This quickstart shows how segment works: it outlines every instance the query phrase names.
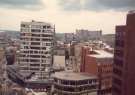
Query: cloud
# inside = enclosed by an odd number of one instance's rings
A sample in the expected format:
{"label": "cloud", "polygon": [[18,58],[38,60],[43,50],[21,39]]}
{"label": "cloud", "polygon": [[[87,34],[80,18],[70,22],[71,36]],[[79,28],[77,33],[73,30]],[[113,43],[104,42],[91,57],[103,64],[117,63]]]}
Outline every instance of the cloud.
{"label": "cloud", "polygon": [[7,8],[20,9],[31,9],[29,10],[37,9],[41,8],[42,4],[41,0],[0,0],[0,4],[1,8]]}
{"label": "cloud", "polygon": [[59,5],[63,7],[64,10],[76,10],[74,11],[79,10],[81,9],[81,5],[80,0],[59,0]]}
{"label": "cloud", "polygon": [[74,11],[79,10],[83,10],[81,9],[86,10],[100,11],[105,10],[117,10],[124,11],[131,10],[135,9],[135,0],[59,0],[59,5],[62,6],[63,9],[66,10],[71,11],[76,10]]}

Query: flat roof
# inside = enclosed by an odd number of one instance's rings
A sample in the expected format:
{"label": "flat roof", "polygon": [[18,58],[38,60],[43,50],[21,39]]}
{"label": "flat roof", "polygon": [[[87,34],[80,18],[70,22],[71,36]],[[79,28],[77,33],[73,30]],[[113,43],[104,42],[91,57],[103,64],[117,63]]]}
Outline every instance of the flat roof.
{"label": "flat roof", "polygon": [[89,54],[89,56],[97,58],[113,58],[114,54],[113,56],[113,53],[108,52],[104,50],[93,50],[97,53],[95,54]]}
{"label": "flat roof", "polygon": [[68,80],[71,81],[69,80],[76,81],[83,80],[92,79],[96,79],[98,78],[94,75],[92,75],[85,73],[77,73],[65,71],[63,72],[58,72],[53,75],[54,78],[56,78],[64,80]]}
{"label": "flat roof", "polygon": [[25,22],[27,21],[22,21],[21,24],[22,24],[35,25],[49,25],[53,26],[53,24],[47,22],[43,22],[37,21],[31,20],[33,21]]}

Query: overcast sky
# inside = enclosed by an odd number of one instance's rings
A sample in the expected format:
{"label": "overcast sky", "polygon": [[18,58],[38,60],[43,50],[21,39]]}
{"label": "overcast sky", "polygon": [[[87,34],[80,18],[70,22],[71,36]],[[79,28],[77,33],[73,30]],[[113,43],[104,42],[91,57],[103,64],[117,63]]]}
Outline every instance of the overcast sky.
{"label": "overcast sky", "polygon": [[46,22],[49,22],[56,25],[56,32],[75,32],[76,29],[80,29],[97,30],[103,30],[103,33],[114,33],[115,31],[115,26],[118,25],[125,24],[126,22],[126,15],[129,9],[130,10],[135,9],[135,0],[0,0],[0,29],[20,30],[20,22],[23,21],[29,21],[34,20]]}

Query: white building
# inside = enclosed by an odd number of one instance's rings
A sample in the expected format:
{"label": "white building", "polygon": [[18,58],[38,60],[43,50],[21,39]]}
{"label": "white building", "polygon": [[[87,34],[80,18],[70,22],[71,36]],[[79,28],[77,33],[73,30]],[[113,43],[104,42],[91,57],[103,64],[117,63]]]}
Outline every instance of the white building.
{"label": "white building", "polygon": [[54,25],[53,25],[49,23],[41,22],[32,21],[30,22],[22,22],[21,25],[21,45],[19,61],[20,66],[23,73],[31,72],[35,72],[36,76],[38,76],[39,79],[43,79],[47,77],[48,77],[50,68],[52,66],[53,58],[52,52],[54,43],[54,39],[55,29]]}

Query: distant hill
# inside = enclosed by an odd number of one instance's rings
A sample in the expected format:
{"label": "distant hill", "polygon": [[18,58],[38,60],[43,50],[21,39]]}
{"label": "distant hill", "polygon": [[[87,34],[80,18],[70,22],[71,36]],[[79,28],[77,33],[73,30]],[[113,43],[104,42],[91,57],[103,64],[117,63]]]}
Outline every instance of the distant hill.
{"label": "distant hill", "polygon": [[19,31],[7,30],[0,30],[0,36],[5,36],[9,38],[18,39],[20,38],[20,32]]}

